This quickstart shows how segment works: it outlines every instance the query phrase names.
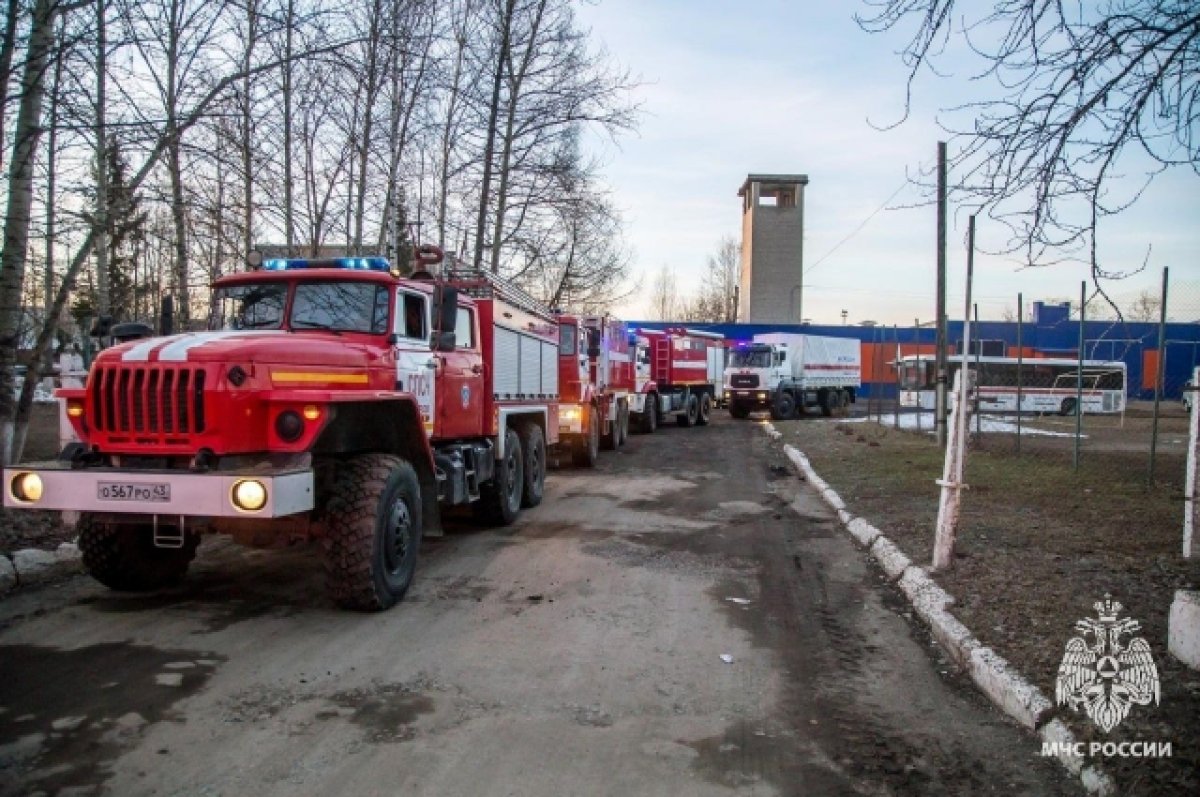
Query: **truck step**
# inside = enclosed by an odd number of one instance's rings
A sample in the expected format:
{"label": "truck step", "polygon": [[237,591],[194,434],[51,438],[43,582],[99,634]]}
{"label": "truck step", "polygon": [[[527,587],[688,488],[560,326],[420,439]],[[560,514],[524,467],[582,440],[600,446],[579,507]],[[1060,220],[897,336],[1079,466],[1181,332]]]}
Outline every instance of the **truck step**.
{"label": "truck step", "polygon": [[186,535],[185,519],[180,515],[178,527],[161,527],[158,522],[159,516],[155,515],[153,519],[153,543],[156,548],[179,549],[184,547]]}

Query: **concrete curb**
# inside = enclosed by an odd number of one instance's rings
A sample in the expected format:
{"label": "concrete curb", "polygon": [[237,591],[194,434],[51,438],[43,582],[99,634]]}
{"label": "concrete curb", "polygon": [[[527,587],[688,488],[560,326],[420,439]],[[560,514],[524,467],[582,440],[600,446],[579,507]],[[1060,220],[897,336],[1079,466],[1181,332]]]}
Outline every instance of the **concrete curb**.
{"label": "concrete curb", "polygon": [[[934,637],[996,707],[1047,742],[1076,742],[1075,737],[1063,722],[1050,716],[1053,705],[1037,688],[1025,679],[1002,657],[979,641],[948,609],[956,602],[951,595],[935,583],[924,568],[914,565],[904,552],[867,521],[850,514],[840,496],[816,473],[803,453],[789,444],[783,444],[784,452],[800,475],[817,489],[855,540],[866,549],[905,595],[916,613],[929,627]],[[1084,766],[1084,760],[1076,756],[1058,755],[1059,762],[1073,775],[1078,777],[1087,792],[1104,797],[1116,794],[1116,785],[1109,775],[1093,765]],[[781,434],[768,424],[768,433],[777,441]]]}
{"label": "concrete curb", "polygon": [[0,597],[22,587],[56,580],[83,572],[81,553],[75,543],[63,543],[54,551],[35,549],[23,549],[15,552],[10,556],[0,555]]}

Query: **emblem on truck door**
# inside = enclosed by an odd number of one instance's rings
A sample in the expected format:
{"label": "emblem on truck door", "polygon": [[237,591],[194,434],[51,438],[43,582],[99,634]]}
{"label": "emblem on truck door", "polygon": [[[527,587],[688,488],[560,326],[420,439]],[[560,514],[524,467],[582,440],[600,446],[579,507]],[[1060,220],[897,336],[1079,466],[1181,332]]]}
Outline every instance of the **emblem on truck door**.
{"label": "emblem on truck door", "polygon": [[470,386],[464,385],[461,390],[461,402],[464,409],[468,408],[469,404],[470,396]]}

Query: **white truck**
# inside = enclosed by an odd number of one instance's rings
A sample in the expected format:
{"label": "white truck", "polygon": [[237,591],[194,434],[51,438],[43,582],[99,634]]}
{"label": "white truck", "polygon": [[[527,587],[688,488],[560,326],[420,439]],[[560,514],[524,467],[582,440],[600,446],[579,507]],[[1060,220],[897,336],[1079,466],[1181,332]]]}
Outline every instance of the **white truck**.
{"label": "white truck", "polygon": [[848,405],[854,402],[861,385],[861,364],[860,343],[857,339],[782,333],[756,334],[751,342],[740,344],[730,349],[725,375],[725,396],[731,416],[744,419],[754,410],[769,409],[772,419],[784,420],[796,417],[810,407],[819,407],[824,416],[847,412]]}

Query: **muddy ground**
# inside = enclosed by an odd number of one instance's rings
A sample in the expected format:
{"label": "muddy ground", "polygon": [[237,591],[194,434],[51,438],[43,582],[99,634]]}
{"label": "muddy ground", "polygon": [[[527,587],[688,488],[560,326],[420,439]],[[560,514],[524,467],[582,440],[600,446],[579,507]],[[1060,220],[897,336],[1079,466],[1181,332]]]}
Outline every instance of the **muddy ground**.
{"label": "muddy ground", "polygon": [[[1086,418],[1088,435],[1075,471],[1070,439],[1039,437],[1024,438],[1019,456],[1012,435],[989,434],[974,442],[967,459],[962,521],[953,569],[936,578],[958,601],[952,612],[1053,700],[1057,672],[1076,621],[1097,615],[1093,605],[1109,592],[1139,624],[1156,660],[1163,693],[1159,706],[1134,707],[1128,718],[1106,735],[1085,716],[1061,708],[1060,715],[1083,741],[1160,741],[1173,743],[1172,759],[1112,759],[1103,761],[1126,795],[1200,794],[1200,676],[1167,654],[1167,618],[1174,590],[1200,587],[1200,562],[1181,558],[1185,417],[1172,405],[1161,425],[1155,484],[1147,486],[1150,419],[1137,410],[1123,423],[1112,417]],[[930,563],[944,455],[929,436],[862,421],[843,422],[806,419],[776,424],[788,442],[801,449],[855,513],[875,524],[918,564]],[[1044,418],[1030,425],[1053,430],[1073,425],[1073,419]]]}
{"label": "muddy ground", "polygon": [[1038,742],[990,707],[941,655],[902,601],[753,425],[721,417],[708,429],[665,428],[601,459],[597,472],[554,471],[545,503],[508,529],[485,529],[463,524],[423,546],[417,581],[405,602],[385,613],[366,615],[335,611],[322,594],[318,549],[250,550],[209,539],[183,587],[151,595],[116,595],[82,577],[53,587],[21,591],[0,603],[0,794],[454,794],[773,795],[1078,794],[1057,763],[1037,756]]}

